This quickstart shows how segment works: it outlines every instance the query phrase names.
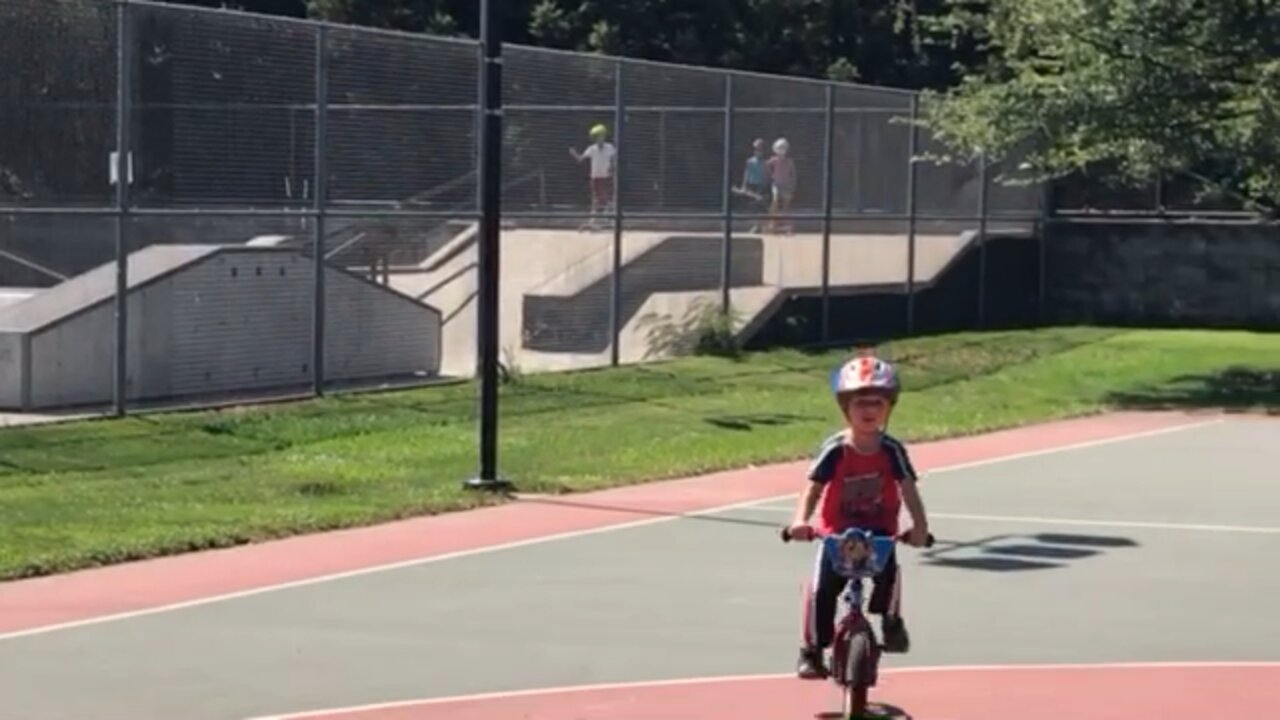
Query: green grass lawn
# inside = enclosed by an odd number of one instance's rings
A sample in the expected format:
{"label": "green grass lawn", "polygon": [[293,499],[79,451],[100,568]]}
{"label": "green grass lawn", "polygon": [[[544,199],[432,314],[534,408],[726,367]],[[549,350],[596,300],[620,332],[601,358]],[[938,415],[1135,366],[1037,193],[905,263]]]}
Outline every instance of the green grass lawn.
{"label": "green grass lawn", "polygon": [[[0,578],[5,579],[461,508],[499,500],[467,494],[459,483],[476,472],[476,406],[474,385],[462,384],[400,392],[341,396],[293,404],[12,428],[0,431]],[[826,387],[828,372],[844,354],[779,351],[733,360],[701,357],[613,370],[525,376],[502,388],[501,472],[524,490],[562,493],[806,456],[839,421]],[[1247,407],[1280,410],[1280,336],[1239,332],[1149,331],[1073,328],[944,336],[893,343],[886,351],[901,364],[906,390],[892,430],[909,441],[951,436],[1118,407]]]}

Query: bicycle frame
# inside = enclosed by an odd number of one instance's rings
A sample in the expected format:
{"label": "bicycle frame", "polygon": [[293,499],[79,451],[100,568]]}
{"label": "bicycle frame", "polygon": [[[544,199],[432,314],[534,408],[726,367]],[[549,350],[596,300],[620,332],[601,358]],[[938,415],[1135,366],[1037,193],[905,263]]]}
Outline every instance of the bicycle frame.
{"label": "bicycle frame", "polygon": [[860,681],[865,687],[871,687],[876,684],[878,664],[881,656],[880,641],[862,606],[862,585],[866,581],[862,578],[850,578],[848,586],[840,597],[845,610],[837,623],[833,637],[831,679],[842,687],[846,685],[848,676],[846,665],[849,653],[849,645],[852,638],[861,633],[866,633],[870,641],[867,648],[867,661],[864,666],[864,671],[869,670],[871,674]]}
{"label": "bicycle frame", "polygon": [[[878,675],[878,665],[882,651],[879,639],[862,606],[865,579],[880,573],[896,549],[896,544],[906,540],[906,535],[896,537],[871,535],[869,556],[857,559],[845,556],[837,543],[859,534],[860,530],[852,529],[835,536],[824,536],[811,532],[809,539],[819,538],[828,545],[829,561],[836,572],[848,580],[848,585],[840,597],[845,610],[838,622],[833,639],[831,679],[846,691],[846,712],[861,712],[865,707],[868,689],[876,685]],[[865,636],[855,672],[849,673],[851,643],[860,636]],[[790,542],[792,538],[788,529],[782,528],[781,537],[784,542]],[[933,545],[934,539],[930,533],[926,541],[926,547]]]}

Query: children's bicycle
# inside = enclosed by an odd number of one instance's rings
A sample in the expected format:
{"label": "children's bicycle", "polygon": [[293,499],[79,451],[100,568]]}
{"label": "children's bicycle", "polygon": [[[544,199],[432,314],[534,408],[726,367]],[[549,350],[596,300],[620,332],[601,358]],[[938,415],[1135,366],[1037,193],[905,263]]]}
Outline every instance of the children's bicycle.
{"label": "children's bicycle", "polygon": [[[838,534],[824,535],[814,532],[813,538],[829,544],[826,553],[837,573],[850,580],[841,597],[845,611],[837,622],[832,649],[831,679],[842,688],[843,704],[843,717],[849,719],[865,717],[867,712],[869,690],[876,685],[879,662],[883,647],[863,610],[863,588],[865,579],[879,574],[898,543],[906,541],[906,534],[895,537],[870,534],[855,527]],[[792,537],[788,528],[783,528],[780,533],[783,543],[801,539]],[[930,533],[924,547],[932,547],[935,538]]]}

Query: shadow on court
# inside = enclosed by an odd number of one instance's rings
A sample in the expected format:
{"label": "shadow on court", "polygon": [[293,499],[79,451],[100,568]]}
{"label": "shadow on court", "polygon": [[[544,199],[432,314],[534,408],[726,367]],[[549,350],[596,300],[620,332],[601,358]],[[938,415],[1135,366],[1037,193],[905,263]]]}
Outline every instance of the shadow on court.
{"label": "shadow on court", "polygon": [[968,542],[950,542],[939,539],[933,549],[925,551],[920,556],[924,565],[994,572],[1004,572],[1053,569],[1066,567],[1072,562],[1080,561],[1110,550],[1137,547],[1138,542],[1125,537],[1055,533],[1011,534],[991,536]]}
{"label": "shadow on court", "polygon": [[[953,541],[937,538],[933,548],[919,553],[922,564],[950,568],[995,572],[1006,572],[1057,569],[1111,550],[1138,547],[1138,542],[1126,537],[1057,533],[1007,534],[991,536],[971,541]],[[520,497],[520,502],[630,514],[640,517],[668,517],[696,521],[768,528],[776,532],[783,526],[776,520],[754,519],[711,514],[688,514],[638,507],[585,502],[571,499],[542,496]]]}
{"label": "shadow on court", "polygon": [[[861,717],[868,719],[885,720],[914,720],[912,716],[905,710],[899,707],[883,703],[872,702],[868,704],[868,712]],[[846,720],[846,716],[838,711],[817,712],[814,716],[815,720]]]}

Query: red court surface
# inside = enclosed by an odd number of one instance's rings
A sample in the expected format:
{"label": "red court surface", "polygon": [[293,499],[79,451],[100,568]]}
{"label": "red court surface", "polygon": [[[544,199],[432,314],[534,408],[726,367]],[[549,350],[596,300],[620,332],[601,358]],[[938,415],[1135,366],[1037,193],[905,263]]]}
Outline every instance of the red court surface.
{"label": "red court surface", "polygon": [[[783,547],[775,534],[803,480],[805,461],[553,498],[527,496],[487,508],[0,585],[0,720],[80,720],[86,718],[217,720],[706,720],[839,718],[839,689],[829,682],[801,681],[789,674],[795,609],[788,573],[806,569],[805,548]],[[1278,430],[1215,413],[1167,412],[1097,416],[910,446],[916,466],[925,473],[942,548],[912,556],[921,641],[909,657],[889,659],[872,699],[899,720],[1136,720],[1280,718],[1280,663],[1274,652],[1276,575],[1252,572],[1280,552],[1280,493],[1273,492]],[[758,578],[722,563],[716,548],[732,543],[751,549]],[[1205,613],[1205,587],[1237,587],[1232,613]],[[718,595],[683,597],[675,616],[664,603],[690,579],[716,586]],[[531,622],[511,618],[508,590],[517,586]],[[1221,473],[1230,491],[1203,497],[1201,479]],[[582,686],[583,681],[688,678]],[[1102,513],[1092,499],[1101,489],[1110,502]],[[1123,591],[1108,603],[1100,587]],[[446,589],[467,588],[466,602]]]}
{"label": "red court surface", "polygon": [[[651,523],[689,513],[703,512],[795,493],[807,462],[761,467],[574,495],[574,505],[553,505],[531,501],[334,532],[308,535],[227,549],[188,554],[23,581],[0,584],[0,638],[214,600],[249,593],[461,555],[499,546],[536,542],[631,524]],[[1212,421],[1216,415],[1175,412],[1131,412],[1073,419],[967,437],[911,445],[917,468],[923,472],[1122,439]]]}
{"label": "red court surface", "polygon": [[[910,720],[1172,720],[1179,717],[1198,720],[1258,720],[1275,717],[1280,705],[1280,663],[1170,664],[885,669],[872,697],[883,717]],[[259,720],[654,720],[725,720],[807,718],[840,718],[838,689],[830,683],[801,681],[789,676],[759,676],[559,689],[401,703],[264,718]]]}

